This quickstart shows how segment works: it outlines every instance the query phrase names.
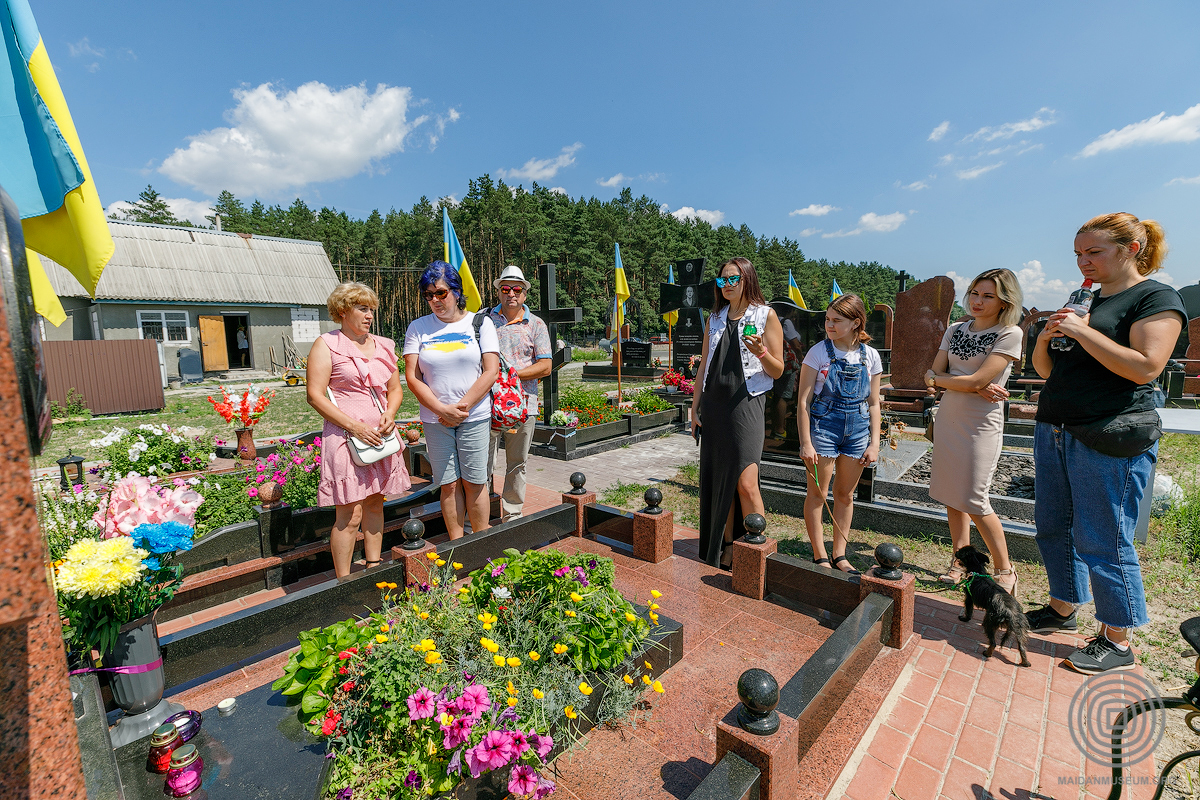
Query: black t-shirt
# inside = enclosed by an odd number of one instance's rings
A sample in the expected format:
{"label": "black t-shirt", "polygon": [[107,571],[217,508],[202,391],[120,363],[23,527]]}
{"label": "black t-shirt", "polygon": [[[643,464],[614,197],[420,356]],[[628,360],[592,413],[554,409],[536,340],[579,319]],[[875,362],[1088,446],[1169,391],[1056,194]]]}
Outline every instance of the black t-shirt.
{"label": "black t-shirt", "polygon": [[[1039,398],[1036,420],[1058,425],[1087,424],[1124,413],[1154,409],[1152,384],[1139,384],[1113,373],[1077,343],[1070,351],[1048,350],[1054,365]],[[1090,311],[1089,326],[1126,348],[1130,346],[1130,331],[1135,322],[1165,311],[1176,311],[1184,321],[1187,317],[1182,298],[1175,289],[1154,280],[1145,280],[1112,296],[1097,295]]]}

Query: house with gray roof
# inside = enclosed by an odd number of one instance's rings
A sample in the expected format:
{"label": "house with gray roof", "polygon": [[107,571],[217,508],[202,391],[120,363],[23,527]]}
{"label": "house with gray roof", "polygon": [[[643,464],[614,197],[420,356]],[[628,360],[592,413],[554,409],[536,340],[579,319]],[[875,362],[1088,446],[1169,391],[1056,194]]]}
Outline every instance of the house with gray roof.
{"label": "house with gray roof", "polygon": [[328,317],[325,300],[339,281],[321,243],[195,228],[116,221],[108,222],[116,250],[101,276],[94,301],[68,271],[43,256],[42,262],[69,319],[57,328],[44,322],[45,341],[104,339],[156,339],[161,342],[168,375],[179,375],[179,351],[185,348],[200,352],[205,372],[225,372],[241,369],[270,370],[272,347],[278,364],[284,361],[284,336],[289,337],[302,357],[319,334],[338,327]]}

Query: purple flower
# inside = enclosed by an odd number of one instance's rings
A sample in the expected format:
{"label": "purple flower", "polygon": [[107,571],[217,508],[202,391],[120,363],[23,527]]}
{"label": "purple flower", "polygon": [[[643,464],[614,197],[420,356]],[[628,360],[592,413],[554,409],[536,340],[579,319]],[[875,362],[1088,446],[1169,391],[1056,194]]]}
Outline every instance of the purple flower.
{"label": "purple flower", "polygon": [[587,564],[589,570],[594,569],[598,566],[598,562],[594,559],[590,559]]}
{"label": "purple flower", "polygon": [[545,760],[547,754],[553,749],[554,743],[552,737],[548,734],[538,734],[531,731],[527,738],[541,760]]}
{"label": "purple flower", "polygon": [[419,789],[423,784],[421,777],[415,770],[410,770],[404,781],[404,785],[410,788]]}
{"label": "purple flower", "polygon": [[447,774],[456,774],[462,771],[462,750],[458,750],[452,756],[446,768]]}
{"label": "purple flower", "polygon": [[419,690],[407,698],[410,720],[414,721],[431,717],[436,713],[436,696],[427,688],[422,686]]}
{"label": "purple flower", "polygon": [[518,765],[512,769],[507,789],[513,794],[521,796],[526,796],[535,792],[539,782],[539,777],[533,767],[526,765]]}
{"label": "purple flower", "polygon": [[[496,578],[500,576],[505,572],[507,566],[506,562],[495,567],[491,571],[491,577]],[[490,558],[488,563],[491,563]]]}
{"label": "purple flower", "polygon": [[[514,749],[510,733],[493,730],[487,734],[481,742],[467,754],[469,765],[474,752],[474,760],[486,770],[493,770],[501,768],[510,762],[514,756]],[[474,767],[471,774],[475,774]]]}
{"label": "purple flower", "polygon": [[421,582],[418,587],[418,590],[422,593],[428,593],[431,588],[429,584],[425,582]]}
{"label": "purple flower", "polygon": [[450,724],[441,726],[444,733],[443,746],[445,750],[452,750],[467,742],[470,736],[472,727],[475,719],[471,717],[456,717]]}
{"label": "purple flower", "polygon": [[465,672],[462,673],[465,680],[469,683],[473,682],[476,676],[471,675]]}
{"label": "purple flower", "polygon": [[573,581],[574,580],[580,583],[582,587],[588,588],[589,584],[586,573],[582,567],[576,566],[574,569]]}
{"label": "purple flower", "polygon": [[338,792],[336,796],[337,800],[349,800],[352,796],[353,791],[351,787],[347,786]]}
{"label": "purple flower", "polygon": [[539,778],[534,800],[541,800],[555,791],[555,784],[550,780],[543,778]]}
{"label": "purple flower", "polygon": [[502,723],[510,721],[515,722],[520,718],[514,707],[506,707],[503,711],[497,718],[497,721]]}

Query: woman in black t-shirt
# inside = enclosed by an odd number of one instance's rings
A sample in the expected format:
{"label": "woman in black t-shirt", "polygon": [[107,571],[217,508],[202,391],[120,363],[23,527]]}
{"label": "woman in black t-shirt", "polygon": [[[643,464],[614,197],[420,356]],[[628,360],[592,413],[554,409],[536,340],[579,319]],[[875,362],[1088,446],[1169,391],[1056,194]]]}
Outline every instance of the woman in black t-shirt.
{"label": "woman in black t-shirt", "polygon": [[[1128,644],[1129,631],[1148,622],[1143,585],[1133,535],[1157,455],[1156,441],[1138,455],[1114,457],[1086,445],[1070,431],[1084,435],[1105,426],[1107,420],[1155,411],[1152,382],[1163,370],[1187,317],[1181,297],[1170,287],[1147,277],[1160,269],[1167,250],[1162,229],[1158,223],[1123,213],[1098,216],[1084,225],[1075,237],[1075,253],[1081,274],[1101,286],[1086,317],[1065,308],[1054,314],[1037,340],[1032,361],[1038,373],[1047,380],[1039,399],[1035,434],[1037,542],[1048,573],[1051,603],[1027,614],[1032,631],[1076,630],[1076,607],[1094,598],[1100,633],[1063,663],[1086,674],[1134,667],[1134,656]],[[1050,341],[1067,336],[1069,349],[1050,349]],[[1107,449],[1104,442],[1089,439],[1093,446]]]}

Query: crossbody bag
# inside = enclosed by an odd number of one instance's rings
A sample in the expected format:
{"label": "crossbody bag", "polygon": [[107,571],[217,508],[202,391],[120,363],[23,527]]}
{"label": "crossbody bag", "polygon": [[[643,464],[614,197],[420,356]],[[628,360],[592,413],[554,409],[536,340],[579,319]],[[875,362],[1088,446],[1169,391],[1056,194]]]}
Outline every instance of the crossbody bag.
{"label": "crossbody bag", "polygon": [[[491,404],[492,426],[494,430],[510,430],[525,423],[529,419],[530,407],[528,396],[524,393],[517,369],[508,365],[500,354],[500,368],[497,379],[491,390]],[[482,359],[482,348],[480,340],[480,330],[487,311],[479,311],[473,319],[473,328],[477,344],[480,348]]]}
{"label": "crossbody bag", "polygon": [[1156,410],[1126,412],[1087,424],[1063,425],[1064,429],[1084,445],[1102,454],[1117,458],[1132,458],[1148,451],[1162,435],[1162,420]]}
{"label": "crossbody bag", "polygon": [[[361,467],[365,467],[375,463],[389,456],[399,453],[403,449],[397,429],[388,436],[383,438],[380,446],[373,446],[352,435],[348,437],[351,458],[354,464]],[[364,382],[374,404],[382,417],[385,412],[358,359],[351,358]],[[330,401],[337,407],[337,402],[331,388],[327,386],[326,393]]]}

